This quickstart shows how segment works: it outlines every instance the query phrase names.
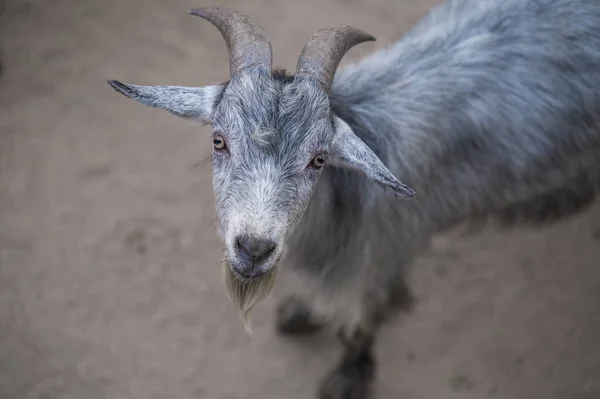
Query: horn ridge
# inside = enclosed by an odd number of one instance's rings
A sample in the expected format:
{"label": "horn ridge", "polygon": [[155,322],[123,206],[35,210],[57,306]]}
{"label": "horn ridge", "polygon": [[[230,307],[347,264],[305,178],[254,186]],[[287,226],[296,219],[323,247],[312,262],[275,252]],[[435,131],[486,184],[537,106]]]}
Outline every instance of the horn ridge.
{"label": "horn ridge", "polygon": [[335,73],[343,56],[354,46],[360,43],[368,41],[376,41],[375,37],[361,30],[348,25],[342,25],[334,27],[328,28],[320,30],[313,35],[302,51],[297,64],[296,76],[306,76],[314,78],[328,91],[331,86]]}
{"label": "horn ridge", "polygon": [[271,44],[264,30],[248,16],[237,11],[223,7],[214,6],[212,7],[203,7],[191,9],[188,13],[202,18],[210,22],[219,30],[225,41],[228,49],[229,55],[230,76],[232,77],[248,67],[258,67],[270,71],[272,67],[272,51]]}

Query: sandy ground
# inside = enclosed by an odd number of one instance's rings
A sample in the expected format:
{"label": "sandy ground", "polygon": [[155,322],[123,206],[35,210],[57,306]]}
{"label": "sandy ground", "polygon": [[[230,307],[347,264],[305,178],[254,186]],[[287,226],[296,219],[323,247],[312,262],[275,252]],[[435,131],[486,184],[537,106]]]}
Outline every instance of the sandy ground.
{"label": "sandy ground", "polygon": [[[214,207],[209,168],[189,167],[209,154],[208,130],[142,106],[115,93],[105,82],[108,77],[143,84],[203,85],[228,78],[225,42],[213,26],[187,14],[190,7],[207,4],[176,0],[6,0],[0,20],[0,46],[4,68],[0,84],[0,399],[312,399],[318,379],[336,362],[339,349],[332,337],[320,336],[296,341],[279,337],[273,331],[273,308],[277,299],[295,284],[289,276],[278,284],[275,297],[256,310],[253,339],[246,337],[221,285],[219,267],[220,245],[214,232]],[[469,238],[449,234],[436,240],[433,252],[419,261],[413,277],[420,304],[415,313],[385,330],[376,349],[381,362],[376,397],[382,399],[600,399],[600,206],[579,217],[537,232],[525,230],[508,234],[488,232]],[[277,66],[293,68],[300,50],[314,31],[328,25],[349,23],[373,33],[379,41],[355,47],[342,63],[347,63],[399,37],[433,5],[434,1],[354,0],[225,0],[211,3],[234,7],[255,17],[272,39]]]}

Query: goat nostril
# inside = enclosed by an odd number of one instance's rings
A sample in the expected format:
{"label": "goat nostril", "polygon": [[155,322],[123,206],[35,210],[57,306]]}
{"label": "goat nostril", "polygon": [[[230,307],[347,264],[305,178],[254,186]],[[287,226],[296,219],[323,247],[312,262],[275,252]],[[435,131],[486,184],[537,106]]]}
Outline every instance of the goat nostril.
{"label": "goat nostril", "polygon": [[256,262],[260,264],[268,259],[274,251],[276,246],[272,241],[266,241],[261,249],[257,255]]}
{"label": "goat nostril", "polygon": [[272,240],[243,236],[236,239],[236,249],[241,256],[257,264],[264,262],[274,251],[277,245]]}
{"label": "goat nostril", "polygon": [[243,242],[242,243],[243,239],[239,237],[235,239],[236,249],[239,252],[245,252],[245,248]]}

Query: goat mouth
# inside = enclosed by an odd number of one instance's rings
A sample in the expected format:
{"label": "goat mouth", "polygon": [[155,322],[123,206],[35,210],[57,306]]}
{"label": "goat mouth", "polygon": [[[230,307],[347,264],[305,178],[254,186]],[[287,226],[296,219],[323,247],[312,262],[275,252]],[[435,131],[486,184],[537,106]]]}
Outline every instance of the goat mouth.
{"label": "goat mouth", "polygon": [[234,277],[238,279],[241,283],[247,283],[260,280],[266,276],[270,272],[270,268],[269,270],[254,269],[251,274],[248,274],[240,272],[233,267],[229,266]]}
{"label": "goat mouth", "polygon": [[256,261],[249,263],[245,263],[243,259],[239,259],[236,255],[232,257],[230,253],[225,252],[222,262],[228,267],[233,277],[234,277],[241,282],[246,282],[257,281],[267,277],[276,270],[279,266],[281,258],[281,254],[273,254],[270,259],[263,262]]}

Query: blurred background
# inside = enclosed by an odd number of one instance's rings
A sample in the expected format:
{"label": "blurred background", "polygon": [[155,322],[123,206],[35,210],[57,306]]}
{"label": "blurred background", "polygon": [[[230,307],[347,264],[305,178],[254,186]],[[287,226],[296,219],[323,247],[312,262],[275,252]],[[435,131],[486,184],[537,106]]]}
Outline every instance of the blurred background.
{"label": "blurred background", "polygon": [[[273,307],[283,293],[294,288],[294,279],[284,274],[273,297],[254,311],[254,338],[247,337],[221,285],[219,263],[222,248],[214,230],[214,208],[209,166],[190,167],[210,155],[209,130],[131,101],[113,91],[105,82],[112,78],[139,84],[205,85],[229,78],[226,44],[214,26],[187,13],[192,6],[225,5],[247,13],[264,27],[273,44],[275,66],[294,69],[298,55],[312,33],[325,26],[348,23],[374,34],[379,41],[354,47],[344,59],[342,66],[398,39],[435,4],[435,0],[214,0],[208,3],[179,0],[0,0],[0,282],[0,399],[313,399],[318,380],[337,362],[339,347],[329,335],[291,341],[274,334]],[[377,399],[600,399],[600,205],[576,218],[539,231],[522,230],[506,234],[489,231],[467,238],[453,232],[436,238],[431,253],[418,261],[412,278],[419,302],[414,314],[385,329],[376,348],[380,363]]]}

